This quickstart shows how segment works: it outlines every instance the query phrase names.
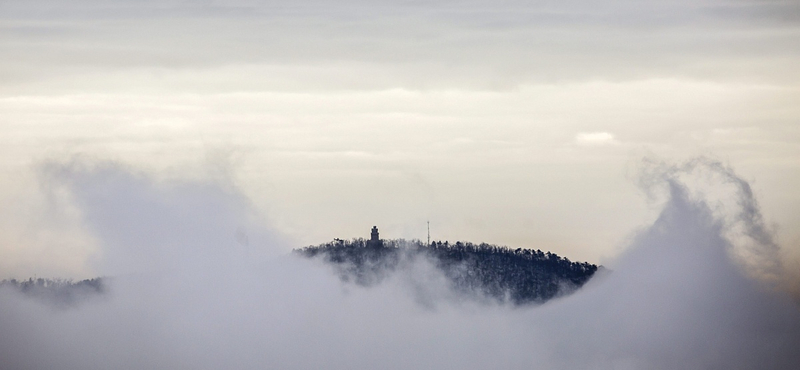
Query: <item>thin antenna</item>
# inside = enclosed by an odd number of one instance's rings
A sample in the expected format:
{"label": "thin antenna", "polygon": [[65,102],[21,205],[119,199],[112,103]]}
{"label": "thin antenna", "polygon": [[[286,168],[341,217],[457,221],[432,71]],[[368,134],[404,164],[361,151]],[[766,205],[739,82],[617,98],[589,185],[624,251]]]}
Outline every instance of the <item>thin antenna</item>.
{"label": "thin antenna", "polygon": [[427,245],[430,246],[430,221],[427,221]]}

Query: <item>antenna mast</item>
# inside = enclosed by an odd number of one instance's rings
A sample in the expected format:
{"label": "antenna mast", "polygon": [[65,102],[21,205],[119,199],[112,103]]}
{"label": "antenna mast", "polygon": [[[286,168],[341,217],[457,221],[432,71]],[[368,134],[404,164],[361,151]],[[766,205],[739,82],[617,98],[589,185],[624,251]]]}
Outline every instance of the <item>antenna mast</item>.
{"label": "antenna mast", "polygon": [[431,222],[427,221],[427,245],[430,246],[430,223]]}

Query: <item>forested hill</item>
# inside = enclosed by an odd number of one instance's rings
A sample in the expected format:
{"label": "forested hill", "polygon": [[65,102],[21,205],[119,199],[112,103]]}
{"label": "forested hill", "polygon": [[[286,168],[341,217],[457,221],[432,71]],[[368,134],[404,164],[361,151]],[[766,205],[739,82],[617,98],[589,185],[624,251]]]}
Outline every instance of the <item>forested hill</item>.
{"label": "forested hill", "polygon": [[27,296],[58,306],[63,307],[70,306],[85,298],[102,294],[106,290],[104,279],[99,278],[88,279],[75,282],[71,280],[57,279],[30,278],[27,280],[19,280],[13,279],[0,281],[0,289],[9,288],[17,291]]}
{"label": "forested hill", "polygon": [[598,269],[596,265],[583,262],[574,262],[553,253],[527,249],[515,249],[482,243],[457,242],[453,244],[446,242],[433,242],[429,245],[419,241],[385,240],[374,241],[362,239],[344,240],[336,239],[329,243],[293,250],[297,254],[308,257],[319,257],[336,266],[342,279],[364,285],[376,284],[396,271],[420,258],[426,258],[444,274],[453,289],[464,294],[475,294],[500,301],[516,304],[540,303],[578,288],[588,281]]}

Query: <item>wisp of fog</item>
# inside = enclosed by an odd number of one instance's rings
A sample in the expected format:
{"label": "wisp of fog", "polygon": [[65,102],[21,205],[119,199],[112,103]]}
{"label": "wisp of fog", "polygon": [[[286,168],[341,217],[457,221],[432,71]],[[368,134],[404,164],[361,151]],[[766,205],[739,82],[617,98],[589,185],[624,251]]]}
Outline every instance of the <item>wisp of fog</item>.
{"label": "wisp of fog", "polygon": [[86,226],[104,246],[94,268],[107,279],[108,289],[104,294],[67,307],[57,307],[4,288],[0,292],[0,368],[9,369],[633,369],[800,369],[800,311],[775,282],[780,272],[777,245],[766,228],[750,186],[727,167],[706,157],[678,164],[644,160],[640,178],[643,188],[661,204],[660,216],[650,225],[633,234],[624,253],[577,292],[541,304],[520,307],[457,297],[433,266],[421,261],[369,288],[340,281],[324,261],[282,254],[282,239],[267,227],[235,187],[215,181],[158,181],[119,165],[47,164],[41,172],[48,186],[65,188],[80,211]]}

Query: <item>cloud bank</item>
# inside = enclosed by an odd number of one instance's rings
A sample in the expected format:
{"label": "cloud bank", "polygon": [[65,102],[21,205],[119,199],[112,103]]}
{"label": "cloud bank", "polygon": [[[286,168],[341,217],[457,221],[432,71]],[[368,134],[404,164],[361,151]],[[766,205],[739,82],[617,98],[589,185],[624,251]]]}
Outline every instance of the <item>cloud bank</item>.
{"label": "cloud bank", "polygon": [[[760,251],[731,237],[732,222],[699,195],[692,181],[696,168],[721,176],[736,176],[732,171],[706,159],[682,165],[648,165],[643,182],[663,190],[666,197],[659,219],[633,237],[627,250],[612,266],[612,272],[594,279],[577,293],[537,306],[519,308],[455,299],[436,271],[423,264],[370,289],[343,283],[319,261],[249,252],[235,235],[247,212],[246,202],[231,189],[201,181],[166,185],[114,165],[89,167],[53,166],[53,177],[67,187],[105,249],[100,264],[110,272],[134,272],[113,277],[108,296],[68,309],[57,309],[3,290],[0,294],[0,365],[5,369],[257,369],[375,369],[503,368],[508,369],[722,369],[792,369],[800,367],[800,310],[783,295],[747,275],[733,252],[739,248]],[[281,240],[263,229],[248,233],[251,248],[267,249]],[[762,227],[755,218],[737,218],[752,230]],[[738,206],[750,204],[747,198],[734,191]],[[419,304],[421,291],[429,304]]]}
{"label": "cloud bank", "polygon": [[49,188],[65,188],[79,210],[85,226],[99,239],[104,247],[96,258],[94,269],[101,275],[112,276],[131,273],[164,272],[190,265],[227,257],[240,258],[257,254],[276,252],[268,246],[281,245],[280,238],[264,226],[264,221],[245,196],[226,180],[156,180],[123,165],[108,162],[91,164],[84,161],[74,161],[66,164],[52,163],[45,164],[41,172]]}
{"label": "cloud bank", "polygon": [[[800,176],[799,83],[798,3],[791,1],[733,0],[491,1],[303,0],[297,1],[5,0],[0,7],[0,199],[0,212],[24,193],[16,175],[44,158],[83,154],[166,171],[193,166],[209,147],[237,147],[248,155],[236,173],[247,196],[281,215],[275,227],[308,245],[360,233],[364,224],[379,223],[385,231],[408,238],[425,236],[425,220],[433,220],[434,236],[563,249],[578,259],[597,260],[617,253],[616,240],[652,216],[618,173],[631,152],[645,148],[667,158],[715,152],[731,160],[743,174],[760,181],[762,206],[782,225],[800,225]],[[0,225],[1,266],[20,266],[35,259],[37,253],[19,253],[17,246],[35,238],[18,231],[26,225]],[[35,233],[43,255],[54,252],[45,246],[70,238],[78,251],[83,237],[66,231],[53,237]],[[781,230],[784,240],[800,241],[796,227]],[[23,201],[8,215],[12,219],[32,208]],[[613,134],[613,141],[603,136],[575,137],[579,134]]]}

